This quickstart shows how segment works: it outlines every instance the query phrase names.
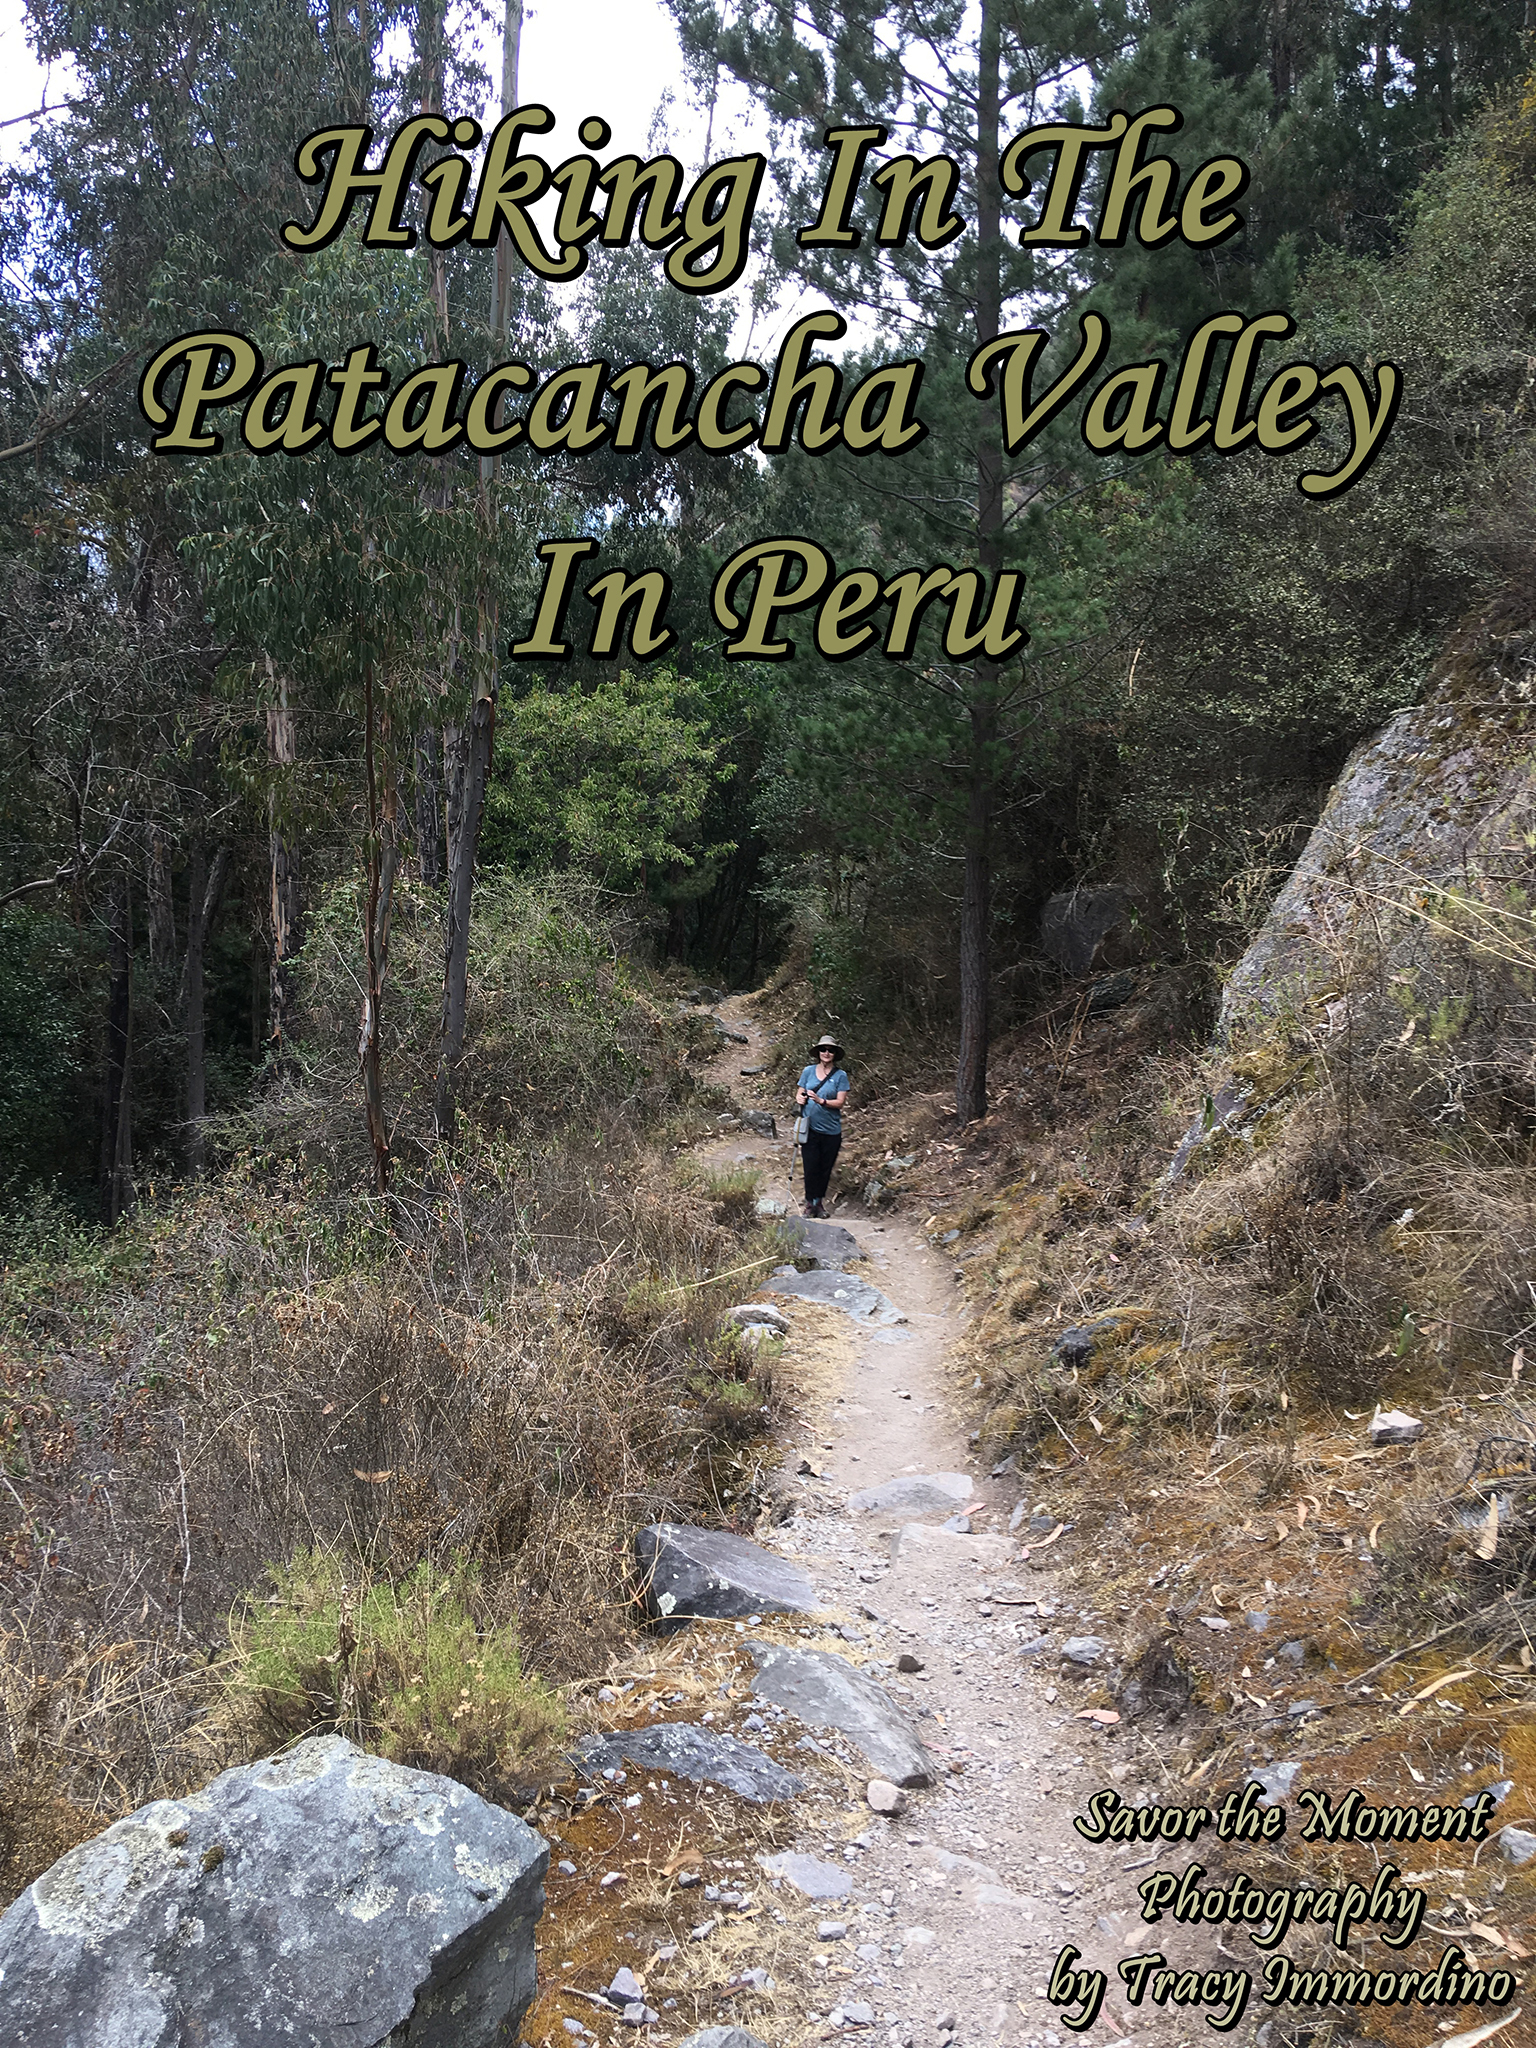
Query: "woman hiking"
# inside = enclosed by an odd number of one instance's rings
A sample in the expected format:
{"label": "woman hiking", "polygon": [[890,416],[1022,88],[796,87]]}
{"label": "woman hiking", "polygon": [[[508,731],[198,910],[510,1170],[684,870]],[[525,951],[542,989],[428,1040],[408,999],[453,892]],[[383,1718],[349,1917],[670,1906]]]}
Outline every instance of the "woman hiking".
{"label": "woman hiking", "polygon": [[806,1114],[807,1132],[802,1148],[805,1199],[802,1212],[807,1217],[824,1217],[824,1199],[842,1139],[841,1110],[849,1095],[849,1075],[842,1069],[843,1050],[830,1034],[824,1035],[811,1049],[815,1061],[803,1069],[797,1088],[797,1101]]}

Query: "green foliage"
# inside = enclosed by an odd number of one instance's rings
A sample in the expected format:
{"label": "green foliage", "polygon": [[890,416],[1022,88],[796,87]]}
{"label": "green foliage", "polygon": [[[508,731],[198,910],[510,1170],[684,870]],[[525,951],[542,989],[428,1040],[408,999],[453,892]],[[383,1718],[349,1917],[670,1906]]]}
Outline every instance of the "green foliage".
{"label": "green foliage", "polygon": [[[591,882],[575,875],[520,875],[492,867],[479,880],[470,942],[468,1042],[460,1080],[463,1103],[484,1144],[537,1141],[570,1127],[598,1130],[631,1117],[641,1122],[661,1111],[677,1079],[680,1051],[627,954],[632,933]],[[364,1172],[363,1138],[353,1106],[361,942],[354,884],[335,883],[316,906],[297,979],[304,1028],[289,1071],[244,1111],[228,1115],[221,1127],[226,1144],[306,1158],[314,1171],[345,1181]],[[397,1099],[393,1145],[404,1172],[437,1153],[431,1105],[443,982],[442,932],[434,899],[403,885],[396,901],[384,1051]]]}
{"label": "green foliage", "polygon": [[687,870],[734,850],[728,845],[700,848],[697,830],[713,787],[733,772],[707,719],[689,713],[698,696],[668,667],[645,667],[564,691],[537,689],[507,705],[499,720],[482,839],[485,857],[524,872],[571,866],[619,890],[645,883],[649,870],[674,864]]}
{"label": "green foliage", "polygon": [[507,1775],[557,1742],[564,1726],[560,1701],[548,1687],[523,1672],[515,1630],[486,1623],[479,1573],[461,1560],[443,1568],[425,1562],[399,1584],[374,1580],[330,1551],[311,1550],[272,1570],[273,1594],[234,1628],[233,1694],[257,1713],[264,1738],[278,1741],[334,1730],[402,1765],[457,1776]]}

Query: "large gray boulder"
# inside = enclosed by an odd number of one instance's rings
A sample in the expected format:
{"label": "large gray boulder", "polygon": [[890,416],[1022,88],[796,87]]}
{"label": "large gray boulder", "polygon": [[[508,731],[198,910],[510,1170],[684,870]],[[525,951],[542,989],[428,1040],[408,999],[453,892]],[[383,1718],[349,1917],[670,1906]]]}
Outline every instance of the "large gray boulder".
{"label": "large gray boulder", "polygon": [[697,1782],[715,1782],[754,1804],[795,1797],[803,1788],[803,1782],[760,1750],[723,1731],[713,1731],[691,1723],[656,1723],[638,1729],[588,1736],[578,1743],[572,1758],[584,1775],[593,1776],[628,1762],[643,1770],[665,1772]]}
{"label": "large gray boulder", "polygon": [[1297,1023],[1360,1054],[1401,1043],[1452,1027],[1485,1068],[1522,1060],[1536,1026],[1526,905],[1536,891],[1536,853],[1526,836],[1536,799],[1536,775],[1527,728],[1536,672],[1536,610],[1527,594],[1499,599],[1449,648],[1423,703],[1400,713],[1351,755],[1298,862],[1226,986],[1219,1029],[1228,1038]]}
{"label": "large gray boulder", "polygon": [[399,1768],[334,1736],[305,1740],[285,1756],[226,1772],[195,1794],[146,1806],[61,1858],[0,1917],[0,2038],[32,2048],[311,2048],[512,2048],[535,1990],[534,1927],[543,1909],[548,1845],[521,1822],[446,1777]]}
{"label": "large gray boulder", "polygon": [[753,1692],[784,1706],[810,1727],[836,1730],[848,1736],[878,1775],[903,1788],[930,1785],[937,1776],[932,1759],[897,1708],[875,1682],[836,1654],[754,1643],[751,1653],[758,1668],[751,1685]]}
{"label": "large gray boulder", "polygon": [[809,1577],[798,1567],[746,1539],[722,1531],[665,1523],[643,1527],[635,1536],[635,1554],[646,1611],[660,1622],[678,1624],[689,1619],[732,1619],[773,1612],[813,1612],[820,1606]]}
{"label": "large gray boulder", "polygon": [[1104,941],[1129,919],[1131,904],[1127,892],[1117,885],[1084,885],[1050,897],[1042,910],[1040,928],[1040,949],[1072,978],[1087,976]]}

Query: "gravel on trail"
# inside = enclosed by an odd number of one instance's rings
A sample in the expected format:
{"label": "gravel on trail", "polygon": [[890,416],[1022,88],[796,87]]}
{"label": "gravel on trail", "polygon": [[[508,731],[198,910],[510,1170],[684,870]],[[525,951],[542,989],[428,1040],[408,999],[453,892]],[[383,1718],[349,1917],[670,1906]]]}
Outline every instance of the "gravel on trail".
{"label": "gravel on trail", "polygon": [[[835,1220],[854,1236],[853,1279],[891,1307],[856,1316],[831,1379],[814,1390],[814,1464],[787,1445],[781,1485],[794,1490],[794,1512],[757,1539],[809,1573],[834,1621],[812,1633],[812,1648],[845,1654],[903,1713],[933,1762],[934,1784],[873,1811],[862,1786],[850,1793],[846,1841],[809,1831],[788,1853],[806,1868],[840,1866],[839,1923],[807,1941],[808,2040],[865,2034],[899,2048],[934,2048],[946,2038],[1016,2048],[1061,2048],[1075,2037],[1112,2048],[1167,2048],[1205,2036],[1201,2008],[1128,2007],[1116,1963],[1160,1948],[1183,1969],[1224,1968],[1213,1931],[1144,1924],[1136,1889],[1147,1873],[1145,1844],[1089,1844],[1071,1826],[1094,1792],[1113,1787],[1130,1804],[1140,1793],[1144,1753],[1135,1732],[1112,1717],[1106,1686],[1120,1655],[1111,1618],[1080,1607],[1051,1570],[1052,1553],[1029,1558],[1031,1501],[1019,1502],[1017,1477],[989,1475],[966,1436],[949,1352],[962,1324],[950,1267],[900,1213],[867,1214],[840,1200]],[[1080,1951],[1075,1968],[1104,1970],[1108,1986],[1099,2019],[1078,2036],[1048,1995],[1056,1959],[1067,1943]],[[755,1147],[771,1188],[781,1188],[790,1150],[788,1138]],[[767,1036],[752,1013],[734,1002],[721,1012],[766,1060]],[[837,1273],[819,1268],[815,1296],[836,1302]],[[794,1297],[776,1289],[774,1298],[793,1314]],[[890,1347],[894,1314],[905,1342]]]}

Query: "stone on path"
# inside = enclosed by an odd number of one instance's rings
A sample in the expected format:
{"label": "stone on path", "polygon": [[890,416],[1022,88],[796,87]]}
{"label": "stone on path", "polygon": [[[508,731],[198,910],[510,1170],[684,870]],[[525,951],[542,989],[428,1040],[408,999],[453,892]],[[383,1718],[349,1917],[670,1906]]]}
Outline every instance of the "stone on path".
{"label": "stone on path", "polygon": [[862,1327],[886,1327],[905,1322],[907,1317],[885,1295],[862,1279],[838,1270],[818,1270],[769,1281],[766,1285],[771,1292],[811,1300],[841,1310]]}
{"label": "stone on path", "polygon": [[752,1682],[753,1691],[782,1705],[810,1727],[836,1730],[849,1737],[878,1775],[903,1788],[933,1784],[937,1773],[931,1758],[894,1705],[876,1683],[835,1654],[755,1643],[751,1651],[758,1668]]}
{"label": "stone on path", "polygon": [[846,1897],[852,1886],[851,1877],[844,1871],[813,1856],[801,1852],[790,1851],[758,1858],[762,1868],[772,1876],[779,1877],[807,1897],[818,1900]]}
{"label": "stone on path", "polygon": [[641,1770],[663,1771],[698,1782],[713,1782],[754,1803],[795,1797],[803,1788],[802,1781],[759,1750],[724,1731],[711,1731],[690,1723],[659,1723],[637,1729],[589,1736],[577,1744],[572,1759],[583,1773],[591,1777],[629,1761]]}
{"label": "stone on path", "polygon": [[810,1579],[801,1569],[756,1544],[730,1533],[674,1524],[654,1524],[637,1531],[634,1550],[647,1610],[652,1616],[672,1623],[692,1619],[739,1618],[772,1612],[813,1612],[820,1606]]}
{"label": "stone on path", "polygon": [[1530,1862],[1536,1855],[1536,1834],[1509,1824],[1501,1829],[1496,1839],[1500,1854],[1507,1862],[1518,1867]]}
{"label": "stone on path", "polygon": [[406,1770],[328,1735],[302,1742],[284,1756],[228,1771],[194,1794],[145,1806],[55,1862],[0,1918],[6,2038],[37,2048],[170,2048],[216,2038],[220,2048],[335,2048],[341,2024],[355,2048],[409,2040],[412,2048],[484,2048],[515,2040],[535,1989],[533,1930],[544,1906],[545,1842],[516,1818],[442,1775]]}
{"label": "stone on path", "polygon": [[861,1248],[853,1234],[842,1226],[827,1220],[795,1217],[788,1220],[787,1227],[800,1253],[813,1257],[817,1270],[840,1271],[851,1261],[862,1256]]}
{"label": "stone on path", "polygon": [[767,2044],[749,2031],[738,2026],[715,2026],[692,2034],[683,2041],[680,2048],[767,2048]]}
{"label": "stone on path", "polygon": [[951,1514],[958,1503],[967,1499],[973,1491],[973,1483],[967,1475],[955,1473],[902,1476],[850,1495],[848,1505],[850,1509],[863,1512],[906,1512],[917,1513],[941,1510]]}
{"label": "stone on path", "polygon": [[767,1324],[783,1334],[790,1330],[790,1320],[784,1312],[771,1304],[755,1302],[735,1305],[723,1311],[721,1322],[743,1327],[754,1324]]}
{"label": "stone on path", "polygon": [[1265,1796],[1259,1803],[1263,1805],[1270,1805],[1288,1795],[1301,1766],[1300,1760],[1251,1768],[1248,1774],[1248,1781],[1259,1786]]}
{"label": "stone on path", "polygon": [[900,1788],[886,1780],[877,1778],[871,1780],[866,1789],[867,1803],[873,1811],[894,1817],[906,1811],[908,1802],[905,1794]]}

